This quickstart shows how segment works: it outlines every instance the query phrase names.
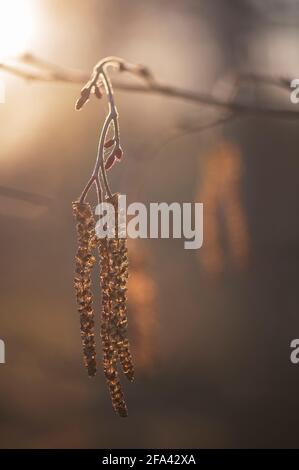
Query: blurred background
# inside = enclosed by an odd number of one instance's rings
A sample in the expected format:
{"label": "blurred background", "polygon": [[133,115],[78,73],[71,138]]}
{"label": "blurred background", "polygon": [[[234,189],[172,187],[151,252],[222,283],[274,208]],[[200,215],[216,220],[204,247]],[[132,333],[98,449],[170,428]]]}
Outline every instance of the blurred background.
{"label": "blurred background", "polygon": [[[243,115],[221,126],[197,133],[191,130],[214,119],[217,111],[192,103],[151,94],[116,92],[125,159],[110,173],[111,189],[127,195],[129,201],[204,202],[204,245],[199,251],[184,250],[183,240],[130,240],[129,330],[137,371],[134,385],[123,383],[129,410],[129,419],[119,419],[113,412],[100,366],[97,378],[89,380],[82,364],[79,322],[73,289],[73,277],[76,237],[71,205],[81,192],[93,168],[99,130],[106,113],[106,103],[93,100],[79,114],[73,110],[81,85],[27,82],[8,74],[0,73],[6,87],[6,102],[0,105],[0,188],[1,300],[0,337],[6,342],[6,364],[0,366],[0,448],[159,448],[298,447],[299,404],[299,367],[290,363],[290,340],[299,337],[298,296],[299,225],[298,220],[298,122]],[[88,72],[99,59],[112,54],[149,67],[160,81],[195,91],[201,91],[221,96],[224,78],[250,72],[299,79],[299,6],[297,0],[184,0],[84,0],[37,0],[1,1],[0,61],[27,51],[59,65]],[[287,90],[246,81],[233,89],[235,99],[246,104],[294,109]]]}

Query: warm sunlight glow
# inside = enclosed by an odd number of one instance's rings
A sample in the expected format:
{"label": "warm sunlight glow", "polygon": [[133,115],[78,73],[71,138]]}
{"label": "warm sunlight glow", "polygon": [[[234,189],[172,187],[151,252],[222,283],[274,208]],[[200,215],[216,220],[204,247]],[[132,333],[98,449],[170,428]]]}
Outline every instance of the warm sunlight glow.
{"label": "warm sunlight glow", "polygon": [[34,22],[32,0],[0,0],[0,60],[23,52],[29,47],[33,31]]}

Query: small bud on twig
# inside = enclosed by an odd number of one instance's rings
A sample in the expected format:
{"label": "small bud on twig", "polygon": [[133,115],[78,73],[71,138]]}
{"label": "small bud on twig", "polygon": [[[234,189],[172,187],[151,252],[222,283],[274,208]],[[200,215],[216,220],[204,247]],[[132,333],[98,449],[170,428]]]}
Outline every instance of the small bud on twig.
{"label": "small bud on twig", "polygon": [[87,100],[83,99],[82,95],[77,101],[75,107],[75,108],[77,111],[81,110],[84,105],[86,101]]}
{"label": "small bud on twig", "polygon": [[111,154],[108,158],[105,164],[105,168],[106,170],[110,170],[113,166],[116,161],[115,155],[113,154]]}
{"label": "small bud on twig", "polygon": [[153,77],[152,73],[148,67],[141,65],[139,67],[139,73],[144,79],[151,80],[153,79]]}
{"label": "small bud on twig", "polygon": [[103,95],[103,94],[98,85],[95,85],[93,89],[94,95],[99,99],[101,99]]}
{"label": "small bud on twig", "polygon": [[84,86],[81,90],[81,97],[87,99],[89,99],[90,95],[90,87],[85,86],[85,88]]}
{"label": "small bud on twig", "polygon": [[117,148],[119,149],[115,150],[114,155],[116,158],[116,159],[120,161],[121,160],[123,156],[123,152],[121,148]]}
{"label": "small bud on twig", "polygon": [[106,149],[112,147],[114,145],[115,141],[115,139],[111,139],[105,143],[104,146]]}
{"label": "small bud on twig", "polygon": [[78,110],[82,109],[82,108],[88,100],[89,100],[91,91],[90,86],[86,86],[81,89],[81,95],[79,99],[77,100],[75,108]]}

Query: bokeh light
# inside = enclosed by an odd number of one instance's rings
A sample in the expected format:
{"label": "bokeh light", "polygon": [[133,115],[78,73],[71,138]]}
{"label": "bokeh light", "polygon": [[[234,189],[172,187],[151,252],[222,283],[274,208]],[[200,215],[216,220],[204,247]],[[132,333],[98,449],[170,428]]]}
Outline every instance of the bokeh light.
{"label": "bokeh light", "polygon": [[21,53],[29,47],[31,38],[32,38],[35,26],[35,21],[34,6],[31,0],[0,0],[0,60],[9,56]]}

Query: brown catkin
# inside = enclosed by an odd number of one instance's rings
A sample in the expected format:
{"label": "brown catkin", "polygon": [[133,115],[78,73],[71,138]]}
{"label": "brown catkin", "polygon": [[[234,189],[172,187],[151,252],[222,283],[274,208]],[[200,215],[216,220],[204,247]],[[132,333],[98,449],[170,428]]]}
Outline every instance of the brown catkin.
{"label": "brown catkin", "polygon": [[127,378],[132,381],[134,377],[134,371],[127,333],[127,316],[126,297],[128,274],[128,260],[126,239],[122,238],[118,238],[118,195],[106,200],[115,206],[116,232],[115,238],[104,238],[99,241],[99,250],[101,271],[100,276],[102,291],[102,313],[101,334],[103,346],[104,362],[104,370],[110,392],[112,403],[116,412],[122,416],[126,416],[127,412],[117,372],[117,361],[119,361]]}
{"label": "brown catkin", "polygon": [[101,335],[103,351],[103,360],[104,372],[109,390],[113,407],[118,414],[123,417],[127,417],[127,410],[118,375],[117,368],[117,349],[116,320],[111,305],[111,292],[113,284],[113,274],[110,270],[110,248],[108,239],[104,238],[99,241],[99,249],[100,265],[101,269],[100,274],[100,278],[102,293]]}
{"label": "brown catkin", "polygon": [[97,239],[95,233],[95,221],[91,209],[90,204],[87,203],[73,202],[73,211],[77,224],[78,249],[75,260],[76,264],[74,284],[78,308],[80,315],[81,334],[83,349],[84,364],[87,369],[89,376],[95,376],[97,367],[96,364],[96,353],[94,331],[94,313],[92,303],[91,278],[91,271],[95,262],[95,258],[92,253],[97,244]]}
{"label": "brown catkin", "polygon": [[108,240],[110,247],[112,262],[111,262],[114,275],[113,289],[111,293],[112,303],[112,308],[116,322],[117,350],[118,356],[124,373],[128,379],[128,380],[133,381],[134,377],[134,369],[127,332],[128,321],[127,318],[127,286],[129,274],[129,269],[127,244],[127,240],[118,236],[124,230],[124,226],[122,223],[122,218],[123,214],[119,214],[118,193],[109,200],[115,207],[116,231],[116,238]]}

